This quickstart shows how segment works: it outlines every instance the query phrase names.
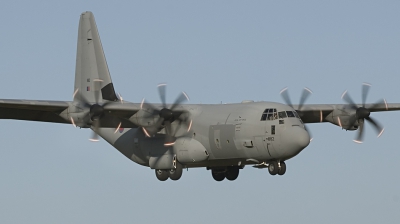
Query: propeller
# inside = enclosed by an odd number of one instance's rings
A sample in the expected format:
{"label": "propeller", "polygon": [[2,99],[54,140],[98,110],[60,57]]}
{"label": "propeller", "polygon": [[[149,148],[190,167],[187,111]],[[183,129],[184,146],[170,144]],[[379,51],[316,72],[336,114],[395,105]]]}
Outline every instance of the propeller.
{"label": "propeller", "polygon": [[384,128],[374,119],[370,117],[371,110],[382,107],[387,105],[385,100],[383,99],[374,104],[366,104],[366,100],[368,95],[371,84],[367,83],[362,83],[362,106],[359,107],[352,99],[346,90],[342,95],[342,99],[350,106],[350,108],[355,110],[355,113],[350,117],[349,128],[354,126],[358,122],[359,125],[358,130],[356,137],[353,141],[357,143],[362,143],[363,138],[364,134],[364,126],[365,120],[371,124],[374,129],[378,134],[377,137],[380,137],[384,131]]}
{"label": "propeller", "polygon": [[[302,92],[297,110],[296,110],[298,114],[300,114],[301,117],[302,115],[301,109],[303,108],[304,104],[311,94],[313,93],[309,88],[305,87]],[[289,95],[288,90],[288,86],[280,91],[280,94],[287,105],[293,108],[294,108]],[[311,138],[311,134],[309,130],[305,124],[304,123],[304,127],[306,130],[310,135]],[[312,138],[309,140],[311,141],[314,139]]]}
{"label": "propeller", "polygon": [[150,137],[159,131],[163,128],[165,129],[165,135],[164,146],[172,146],[175,142],[176,138],[175,136],[178,129],[177,127],[174,133],[172,127],[172,122],[179,121],[179,126],[183,123],[188,127],[188,131],[190,130],[192,122],[191,119],[189,122],[188,116],[180,116],[183,114],[187,113],[187,111],[179,110],[176,108],[184,102],[189,100],[188,96],[185,92],[181,92],[176,99],[172,105],[168,108],[166,101],[166,84],[160,84],[157,86],[160,99],[162,104],[162,108],[160,109],[148,103],[143,100],[140,108],[146,108],[152,111],[149,116],[158,116],[159,118],[157,122],[153,126],[146,128],[143,127],[143,130],[148,137]]}
{"label": "propeller", "polygon": [[[112,101],[108,101],[104,103],[100,102],[101,100],[102,102],[101,95],[101,82],[103,82],[103,80],[99,79],[95,79],[93,80],[94,84],[94,95],[95,101],[96,102],[92,103],[85,98],[78,90],[78,88],[74,93],[73,98],[79,99],[77,100],[82,103],[85,109],[86,107],[88,112],[86,116],[90,119],[92,128],[93,128],[91,137],[89,140],[93,142],[95,142],[99,141],[99,138],[97,133],[101,125],[101,118],[105,115],[104,112],[104,107],[109,104],[114,102]],[[74,126],[75,126],[75,122],[71,117],[71,121]],[[119,97],[122,104],[123,100],[119,93]],[[119,128],[121,124],[117,127]]]}
{"label": "propeller", "polygon": [[[301,113],[301,110],[305,102],[313,92],[309,89],[310,88],[305,87],[302,92],[299,105],[297,111]],[[290,98],[288,91],[288,87],[285,88],[280,91],[280,93],[281,95],[286,104],[293,108],[293,105]]]}

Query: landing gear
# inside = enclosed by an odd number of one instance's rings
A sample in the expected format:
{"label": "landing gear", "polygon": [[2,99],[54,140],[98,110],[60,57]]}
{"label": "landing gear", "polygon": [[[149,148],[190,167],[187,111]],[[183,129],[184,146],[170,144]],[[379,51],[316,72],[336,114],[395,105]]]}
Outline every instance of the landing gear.
{"label": "landing gear", "polygon": [[214,180],[219,181],[221,181],[225,179],[225,172],[217,170],[218,169],[212,169],[212,175],[214,179]]}
{"label": "landing gear", "polygon": [[274,161],[270,162],[268,166],[268,170],[271,175],[276,175],[276,174],[280,175],[284,175],[286,171],[286,165],[284,161],[281,161],[278,165],[278,162],[277,161]]}
{"label": "landing gear", "polygon": [[286,171],[286,165],[284,161],[281,161],[280,164],[280,168],[278,174],[279,175],[284,175]]}
{"label": "landing gear", "polygon": [[161,181],[165,181],[169,178],[169,174],[168,170],[164,170],[156,169],[155,171],[157,179]]}
{"label": "landing gear", "polygon": [[182,175],[183,171],[182,165],[179,163],[177,163],[176,168],[177,169],[173,169],[169,170],[169,175],[170,179],[175,181],[180,179]]}
{"label": "landing gear", "polygon": [[175,181],[180,179],[182,175],[183,171],[183,168],[181,164],[177,162],[176,169],[165,170],[157,169],[155,171],[157,179],[161,181],[165,181],[169,178]]}
{"label": "landing gear", "polygon": [[268,170],[271,175],[275,175],[278,174],[279,168],[278,163],[275,161],[271,161],[273,162],[270,162],[268,166]]}
{"label": "landing gear", "polygon": [[232,167],[228,167],[226,172],[225,173],[226,180],[227,179],[231,181],[236,180],[239,174],[239,167],[234,166]]}
{"label": "landing gear", "polygon": [[213,178],[217,181],[221,181],[225,179],[225,178],[231,181],[236,180],[239,174],[239,171],[240,167],[238,166],[228,166],[230,167],[222,168],[215,168],[211,170]]}

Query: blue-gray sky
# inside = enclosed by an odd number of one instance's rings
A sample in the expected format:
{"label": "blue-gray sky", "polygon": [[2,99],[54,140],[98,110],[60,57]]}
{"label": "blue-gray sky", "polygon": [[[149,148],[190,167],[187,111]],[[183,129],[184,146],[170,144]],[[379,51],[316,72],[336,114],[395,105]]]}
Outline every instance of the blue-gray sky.
{"label": "blue-gray sky", "polygon": [[[159,102],[156,85],[162,82],[168,82],[168,101],[172,102],[179,91],[187,91],[193,103],[231,103],[249,99],[282,102],[278,92],[284,87],[289,86],[293,102],[297,102],[302,88],[306,86],[315,91],[308,103],[342,103],[340,96],[346,88],[357,102],[361,102],[361,82],[368,82],[373,85],[368,100],[371,104],[381,98],[400,103],[399,90],[400,62],[400,1],[139,1],[72,1],[2,1],[0,9],[0,98],[14,98],[56,100],[72,100],[78,25],[80,12],[90,11],[94,13],[115,87],[127,101],[138,102],[145,96],[150,102]],[[371,114],[385,126],[385,132],[379,139],[368,125],[364,144],[359,145],[352,142],[356,132],[347,132],[328,123],[308,125],[315,139],[301,154],[287,162],[287,173],[283,176],[269,176],[268,171],[246,167],[235,182],[224,181],[220,183],[213,180],[210,172],[202,168],[186,170],[180,181],[159,182],[151,169],[133,163],[104,141],[93,144],[87,140],[90,134],[89,130],[75,129],[70,125],[0,120],[0,222],[5,223],[242,223],[258,222],[271,223],[395,223],[400,221],[400,171],[398,139],[400,120],[400,112]]]}

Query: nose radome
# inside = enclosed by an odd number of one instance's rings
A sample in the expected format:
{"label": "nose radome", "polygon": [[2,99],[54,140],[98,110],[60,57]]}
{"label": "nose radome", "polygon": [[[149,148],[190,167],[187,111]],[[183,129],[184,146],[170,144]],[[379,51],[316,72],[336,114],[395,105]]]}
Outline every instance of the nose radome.
{"label": "nose radome", "polygon": [[285,156],[285,157],[290,158],[296,155],[301,152],[304,148],[308,146],[310,142],[310,137],[307,131],[303,128],[299,126],[293,126],[291,127],[286,129],[282,134],[283,134],[282,139],[282,144]]}
{"label": "nose radome", "polygon": [[293,130],[295,134],[294,139],[295,142],[299,148],[303,149],[309,145],[310,141],[310,137],[308,132],[304,129],[300,127],[293,127],[294,130]]}

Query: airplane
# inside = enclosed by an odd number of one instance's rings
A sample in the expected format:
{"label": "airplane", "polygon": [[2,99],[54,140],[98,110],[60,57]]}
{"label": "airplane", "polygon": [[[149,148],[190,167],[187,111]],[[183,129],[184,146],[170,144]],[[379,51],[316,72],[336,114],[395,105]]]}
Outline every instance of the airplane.
{"label": "airplane", "polygon": [[362,104],[356,104],[346,91],[341,95],[346,104],[304,104],[312,92],[308,87],[304,89],[298,105],[292,104],[287,88],[280,91],[285,103],[244,101],[231,104],[182,104],[190,99],[185,92],[181,93],[172,104],[166,104],[166,84],[159,84],[157,88],[160,96],[161,104],[152,104],[144,100],[139,103],[132,103],[124,100],[120,95],[116,94],[106,61],[93,13],[88,11],[81,14],[79,24],[73,101],[16,100],[8,99],[0,99],[0,119],[10,119],[67,124],[71,124],[75,127],[92,129],[91,141],[98,141],[100,136],[129,159],[136,163],[154,169],[158,180],[163,181],[170,179],[175,181],[180,179],[184,169],[202,167],[210,170],[214,180],[219,181],[226,179],[232,181],[237,179],[241,169],[248,165],[261,169],[267,168],[271,175],[284,175],[286,171],[286,161],[294,157],[310,144],[312,139],[305,124],[312,123],[329,122],[345,130],[358,131],[354,141],[362,144],[365,121],[371,124],[380,137],[384,129],[377,121],[370,116],[371,112],[400,110],[400,104],[391,103],[381,100],[373,104],[366,103],[368,93],[371,85],[367,83],[362,84]]}

